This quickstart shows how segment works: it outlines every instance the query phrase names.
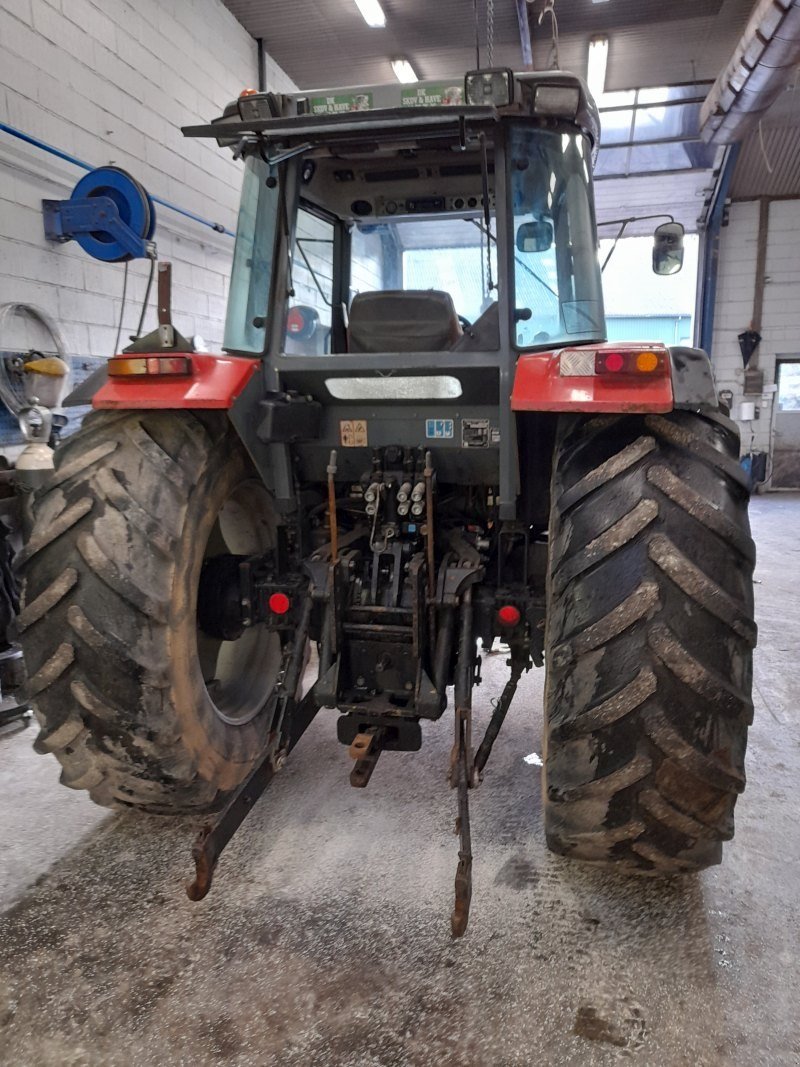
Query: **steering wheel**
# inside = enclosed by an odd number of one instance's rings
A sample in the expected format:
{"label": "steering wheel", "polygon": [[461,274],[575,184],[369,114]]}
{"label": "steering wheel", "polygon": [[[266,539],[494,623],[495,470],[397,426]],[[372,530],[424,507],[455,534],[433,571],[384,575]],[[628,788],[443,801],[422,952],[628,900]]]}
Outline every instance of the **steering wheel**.
{"label": "steering wheel", "polygon": [[460,324],[464,329],[468,329],[474,324],[464,316],[459,314],[457,317]]}

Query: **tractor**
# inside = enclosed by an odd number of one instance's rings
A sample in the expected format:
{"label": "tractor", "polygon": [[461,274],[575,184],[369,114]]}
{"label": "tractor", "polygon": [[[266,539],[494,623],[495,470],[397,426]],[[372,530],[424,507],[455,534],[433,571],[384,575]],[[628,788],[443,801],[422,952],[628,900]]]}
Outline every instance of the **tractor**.
{"label": "tractor", "polygon": [[[597,109],[581,79],[568,73],[490,69],[445,80],[288,94],[246,91],[209,125],[185,128],[186,136],[212,138],[245,162],[222,356],[195,352],[170,322],[168,266],[159,264],[159,328],[115,356],[77,391],[94,409],[57,451],[54,471],[34,497],[32,531],[20,555],[23,592],[19,625],[29,674],[28,691],[41,727],[35,747],[59,758],[62,782],[106,806],[173,815],[212,813],[195,843],[192,900],[206,895],[221,851],[320,711],[349,752],[351,785],[364,788],[382,753],[415,752],[451,705],[450,783],[457,797],[459,845],[451,932],[464,934],[472,892],[469,796],[479,784],[522,673],[534,666],[546,669],[542,779],[546,844],[558,854],[635,873],[672,875],[719,863],[742,789],[755,639],[747,478],[740,465],[738,431],[717,399],[709,357],[695,348],[607,341],[591,175],[600,135]],[[495,644],[508,653],[509,676],[481,739],[471,709],[482,658]],[[657,229],[653,268],[671,274],[682,265],[681,225],[669,223]]]}

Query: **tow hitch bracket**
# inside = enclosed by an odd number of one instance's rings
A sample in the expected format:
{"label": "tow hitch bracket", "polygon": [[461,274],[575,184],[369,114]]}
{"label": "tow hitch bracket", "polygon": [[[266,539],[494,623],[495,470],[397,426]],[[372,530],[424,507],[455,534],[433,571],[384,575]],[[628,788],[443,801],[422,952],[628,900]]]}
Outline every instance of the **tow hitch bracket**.
{"label": "tow hitch bracket", "polygon": [[350,746],[349,751],[350,757],[356,761],[350,776],[350,784],[357,788],[364,788],[368,783],[383,749],[383,741],[386,730],[381,727],[371,727],[365,731],[357,734]]}

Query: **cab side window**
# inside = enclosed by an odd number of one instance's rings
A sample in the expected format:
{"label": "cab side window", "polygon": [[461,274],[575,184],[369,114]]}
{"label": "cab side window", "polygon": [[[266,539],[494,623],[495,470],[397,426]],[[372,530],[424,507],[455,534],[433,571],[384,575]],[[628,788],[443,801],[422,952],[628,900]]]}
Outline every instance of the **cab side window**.
{"label": "cab side window", "polygon": [[301,207],[298,212],[295,240],[292,261],[292,283],[294,294],[288,309],[284,351],[288,354],[321,355],[330,353],[331,345],[334,245],[334,228],[332,223]]}

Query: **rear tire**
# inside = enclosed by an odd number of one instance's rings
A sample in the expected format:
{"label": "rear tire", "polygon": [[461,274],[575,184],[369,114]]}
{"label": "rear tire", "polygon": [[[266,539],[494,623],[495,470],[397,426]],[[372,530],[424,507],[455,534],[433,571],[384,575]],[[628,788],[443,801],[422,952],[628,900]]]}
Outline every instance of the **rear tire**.
{"label": "rear tire", "polygon": [[720,861],[723,842],[733,836],[733,807],[745,784],[744,761],[748,725],[752,720],[752,649],[755,643],[752,578],[755,550],[749,534],[747,482],[738,461],[738,431],[724,416],[677,412],[667,415],[562,418],[556,448],[552,493],[546,658],[545,827],[550,849],[581,860],[618,864],[640,872],[675,873],[700,869]]}
{"label": "rear tire", "polygon": [[57,452],[55,475],[35,497],[33,531],[19,558],[24,583],[20,624],[29,677],[28,692],[42,728],[34,747],[60,759],[63,784],[88,791],[95,802],[110,807],[135,807],[151,813],[199,812],[217,808],[266,753],[270,702],[280,657],[278,637],[256,627],[243,634],[247,655],[236,660],[236,642],[228,642],[226,667],[197,628],[197,594],[201,567],[206,553],[264,551],[274,543],[275,516],[270,499],[227,419],[222,415],[148,411],[93,414]]}

